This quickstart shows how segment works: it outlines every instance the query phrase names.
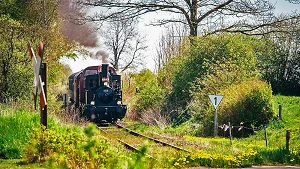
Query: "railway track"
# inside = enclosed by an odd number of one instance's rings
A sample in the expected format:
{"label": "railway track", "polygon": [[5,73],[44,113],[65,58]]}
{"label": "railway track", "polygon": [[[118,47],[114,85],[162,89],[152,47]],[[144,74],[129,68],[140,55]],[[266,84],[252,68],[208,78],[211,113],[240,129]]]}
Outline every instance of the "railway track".
{"label": "railway track", "polygon": [[[111,138],[113,137],[116,140],[123,145],[128,149],[136,152],[141,152],[138,148],[133,145],[130,144],[118,138],[116,138],[118,137],[114,135],[107,131],[109,128],[109,127],[100,127],[98,126],[99,129],[104,133]],[[155,158],[148,154],[146,154],[146,157],[153,159],[157,160]],[[111,128],[113,127],[110,127],[110,129]]]}
{"label": "railway track", "polygon": [[150,137],[134,131],[127,128],[121,125],[117,124],[116,125],[118,128],[122,128],[129,132],[131,134],[137,136],[143,137],[153,141],[157,143],[159,143],[163,145],[164,146],[168,146],[178,150],[184,151],[190,153],[191,153],[190,151],[185,149],[172,144],[170,144],[166,142]]}
{"label": "railway track", "polygon": [[122,144],[128,149],[132,150],[133,151],[140,152],[140,148],[144,143],[148,141],[149,143],[149,151],[148,149],[149,154],[146,154],[146,156],[152,159],[167,158],[168,154],[181,153],[191,153],[190,151],[172,144],[150,137],[127,128],[122,125],[118,124],[113,125],[105,127],[99,127],[100,130],[105,133],[108,137],[113,138]]}

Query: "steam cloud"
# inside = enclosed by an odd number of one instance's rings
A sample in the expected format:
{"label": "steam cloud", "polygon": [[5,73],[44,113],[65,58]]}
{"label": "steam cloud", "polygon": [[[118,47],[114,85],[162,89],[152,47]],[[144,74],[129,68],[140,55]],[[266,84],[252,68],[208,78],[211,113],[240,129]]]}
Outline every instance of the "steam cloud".
{"label": "steam cloud", "polygon": [[[86,11],[84,10],[73,2],[75,0],[61,0],[59,8],[60,14],[65,20],[64,20],[61,31],[63,35],[68,37],[71,40],[73,40],[86,47],[98,47],[98,40],[97,33],[95,29],[94,25],[86,23],[85,24],[81,24],[75,23],[76,19],[86,14]],[[105,52],[101,50],[98,51],[94,53],[90,52],[90,58],[102,60],[102,63],[109,63],[108,61],[108,57],[109,55]]]}
{"label": "steam cloud", "polygon": [[109,55],[105,52],[100,50],[95,53],[90,53],[90,57],[94,59],[101,59],[102,61],[102,63],[104,63],[108,64],[109,63],[108,60]]}
{"label": "steam cloud", "polygon": [[80,17],[85,15],[86,13],[87,12],[70,0],[61,0],[59,7],[60,14],[64,19],[61,31],[63,35],[68,37],[71,40],[73,40],[86,47],[97,47],[98,40],[96,30],[95,32],[95,28],[92,24],[84,23],[86,24],[81,24],[75,23],[77,18],[81,18]]}

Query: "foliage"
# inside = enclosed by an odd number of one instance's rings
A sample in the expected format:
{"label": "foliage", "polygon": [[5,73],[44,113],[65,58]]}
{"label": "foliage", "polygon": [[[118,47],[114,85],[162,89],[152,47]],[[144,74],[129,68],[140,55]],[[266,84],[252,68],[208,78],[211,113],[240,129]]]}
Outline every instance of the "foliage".
{"label": "foliage", "polygon": [[300,154],[299,150],[291,150],[289,151],[284,148],[277,148],[275,149],[263,149],[258,151],[262,158],[263,159],[263,163],[274,163],[274,162],[282,164],[288,164],[295,165],[300,164]]}
{"label": "foliage", "polygon": [[163,99],[164,95],[164,91],[161,87],[157,80],[157,79],[156,75],[152,73],[149,69],[145,69],[140,72],[141,73],[135,74],[133,75],[136,86],[138,90],[134,99],[135,102],[134,107],[139,113],[143,110],[149,109],[151,107],[155,107],[159,105]]}
{"label": "foliage", "polygon": [[[172,69],[168,69],[172,72],[170,78],[172,88],[170,93],[167,98],[166,103],[175,103],[176,107],[172,107],[174,111],[182,109],[187,114],[194,117],[196,121],[201,121],[205,117],[209,117],[206,113],[209,108],[209,99],[207,99],[207,94],[213,94],[230,85],[244,80],[245,79],[259,76],[256,57],[260,54],[257,50],[257,46],[264,42],[252,37],[250,37],[243,35],[230,35],[226,34],[222,35],[196,38],[190,51],[187,57],[180,57],[173,60],[178,60],[178,64]],[[177,61],[171,61],[171,65],[175,62]],[[177,123],[178,119],[173,122]]]}
{"label": "foliage", "polygon": [[7,107],[3,105],[0,105],[0,141],[0,158],[10,159],[13,158],[21,158],[23,153],[24,153],[25,148],[25,144],[27,144],[28,140],[28,136],[32,133],[32,129],[39,126],[39,115],[37,114],[29,113],[21,109],[17,110],[14,110]]}
{"label": "foliage", "polygon": [[84,134],[79,128],[75,127],[63,127],[65,128],[58,127],[50,129],[35,130],[29,142],[27,149],[28,153],[26,158],[30,161],[50,161],[51,165],[56,165],[65,166],[69,168],[101,168],[105,167],[106,168],[113,167],[118,161],[116,152],[117,150],[112,147],[108,140],[101,136],[97,134],[98,130],[96,129],[95,125],[90,125],[84,129]]}
{"label": "foliage", "polygon": [[[66,125],[64,126],[50,118],[48,120],[48,127],[47,129],[39,127],[40,115],[27,112],[21,109],[14,109],[14,107],[0,104],[0,131],[0,158],[10,159],[15,158],[25,158],[27,162],[35,162],[44,163],[44,165],[48,165],[52,168],[62,167],[65,168],[124,168],[125,165],[129,168],[146,168],[145,158],[147,149],[147,144],[140,149],[140,153],[130,155],[126,155],[118,149],[118,145],[112,146],[112,142],[111,142],[99,134],[99,131],[93,123],[84,129],[77,126]],[[31,164],[25,166],[32,166]]]}
{"label": "foliage", "polygon": [[220,120],[222,124],[226,124],[230,121],[232,125],[238,125],[242,124],[246,127],[258,127],[267,124],[273,116],[272,106],[271,102],[272,96],[272,91],[269,85],[264,82],[258,80],[252,79],[254,80],[250,80],[244,81],[239,84],[232,85],[222,91],[225,96],[220,107]]}
{"label": "foliage", "polygon": [[0,15],[9,15],[12,19],[19,20],[25,19],[26,15],[26,9],[28,4],[27,2],[29,1],[25,0],[2,0],[0,4]]}
{"label": "foliage", "polygon": [[38,163],[32,164],[25,164],[22,159],[0,159],[0,168],[3,169],[21,169],[25,168],[36,169],[45,169],[49,168],[45,166],[46,165],[40,164],[36,164]]}
{"label": "foliage", "polygon": [[147,162],[145,158],[146,156],[146,152],[148,151],[148,147],[147,143],[144,143],[139,150],[139,152],[131,158],[128,159],[128,167],[126,168],[131,169],[140,169],[153,168],[153,164],[152,162],[148,163]]}
{"label": "foliage", "polygon": [[[260,62],[259,67],[260,65],[260,71],[262,72],[263,78],[271,84],[274,94],[295,95],[300,95],[300,72],[299,70],[300,60],[299,43],[296,43],[299,41],[299,24],[295,24],[292,22],[290,22],[291,26],[287,28],[291,33],[286,34],[282,33],[278,33],[274,35],[270,35],[265,38],[269,40],[272,45],[266,46],[261,46],[266,50],[265,55],[259,58]],[[297,29],[298,31],[293,31]]]}
{"label": "foliage", "polygon": [[[266,143],[264,139],[265,134],[261,127],[255,128],[254,134],[246,138],[237,138],[233,137],[232,146],[228,137],[228,129],[224,134],[225,137],[216,137],[212,138],[206,137],[195,137],[190,135],[200,136],[200,133],[195,134],[202,126],[198,123],[194,123],[191,121],[186,122],[174,128],[169,126],[163,129],[153,126],[145,126],[147,125],[137,123],[131,124],[132,129],[141,131],[147,134],[155,133],[153,135],[157,136],[158,133],[167,137],[171,140],[176,140],[172,144],[183,146],[189,150],[201,149],[202,151],[201,156],[206,156],[210,157],[215,156],[219,161],[220,165],[230,167],[229,162],[233,165],[234,163],[229,159],[235,159],[244,152],[246,154],[253,150],[257,154],[255,158],[253,158],[247,162],[247,157],[246,155],[243,163],[245,166],[250,165],[271,165],[286,164],[299,165],[300,158],[299,153],[300,138],[299,119],[300,111],[299,109],[300,97],[292,97],[277,95],[271,97],[272,108],[272,112],[278,112],[278,106],[279,104],[283,106],[283,120],[279,120],[275,117],[268,123],[267,123],[268,147],[266,147]],[[208,159],[199,157],[198,162],[196,163],[189,159],[189,156],[182,156],[177,158],[172,157],[170,163],[176,168],[182,168],[186,167],[199,166],[199,163],[203,163],[205,167],[206,161],[207,159],[208,166],[212,166],[209,164],[218,164],[217,160],[213,162]],[[255,86],[253,88],[260,86],[261,90],[269,94],[270,86],[261,81],[257,80],[253,80],[253,82],[249,81],[249,85],[243,87]],[[291,130],[290,151],[285,150],[286,130]],[[229,97],[224,97],[224,100],[220,104],[220,108],[230,101],[226,100]],[[241,88],[236,90],[249,90]],[[238,132],[242,134],[242,130]],[[239,86],[237,83],[235,86]]]}
{"label": "foliage", "polygon": [[[184,134],[188,127],[192,127],[190,123],[186,124],[187,128],[181,129],[182,125],[175,128],[166,128],[162,130],[154,126],[149,126],[135,122],[130,126],[136,130],[142,131],[146,134],[152,133],[157,136],[157,133],[163,134],[176,145],[193,151],[190,155],[183,155],[177,156],[172,154],[166,164],[159,161],[154,161],[150,163],[146,157],[147,145],[143,145],[140,153],[132,154],[127,151],[122,152],[118,147],[112,147],[118,144],[99,135],[97,130],[94,125],[89,126],[85,129],[75,126],[62,125],[50,119],[48,129],[44,131],[38,127],[39,117],[37,114],[32,114],[20,109],[15,111],[10,107],[6,105],[0,104],[1,115],[0,116],[0,128],[2,132],[0,134],[0,148],[5,147],[13,147],[20,149],[21,155],[24,153],[23,149],[28,140],[28,132],[38,133],[32,136],[30,142],[27,155],[28,159],[40,161],[46,160],[52,164],[51,168],[60,167],[71,168],[79,163],[85,164],[89,161],[95,164],[102,160],[106,163],[108,159],[97,159],[98,155],[92,155],[100,149],[103,150],[99,153],[105,157],[112,157],[107,155],[112,155],[113,162],[109,160],[110,165],[103,165],[107,168],[152,168],[153,166],[159,168],[180,168],[197,167],[200,165],[211,167],[223,167],[227,168],[234,167],[242,167],[254,165],[299,165],[300,161],[299,144],[300,139],[299,120],[299,109],[300,97],[274,96],[272,99],[273,109],[277,109],[279,104],[283,105],[283,120],[277,120],[275,117],[267,126],[269,143],[268,147],[265,146],[264,131],[256,131],[255,134],[247,138],[233,138],[233,143],[231,146],[229,138],[224,137],[208,138],[195,137]],[[285,150],[285,133],[287,129],[291,130],[290,151]],[[7,141],[3,144],[2,140],[8,138],[15,141]],[[79,166],[80,168],[91,167],[91,164]],[[13,146],[6,146],[24,141],[24,143]],[[178,137],[178,130],[182,130],[181,135],[182,137]],[[33,132],[32,126],[36,126]],[[88,161],[81,161],[88,158]],[[106,145],[99,145],[100,143]],[[201,151],[194,151],[196,149]]]}
{"label": "foliage", "polygon": [[[139,120],[146,124],[153,125],[157,125],[162,128],[166,127],[166,125],[170,123],[170,116],[164,111],[160,108],[163,103],[166,93],[167,89],[160,83],[158,77],[149,70],[145,69],[139,73],[135,74],[131,74],[130,77],[134,77],[129,79],[130,81],[131,87],[124,87],[127,94],[130,92],[133,98],[132,100],[128,100],[130,109],[126,116],[130,118],[130,119]],[[133,94],[133,89],[136,88],[135,94]]]}
{"label": "foliage", "polygon": [[[41,40],[45,45],[44,59],[43,61],[48,63],[48,84],[52,85],[62,78],[64,74],[60,72],[64,68],[59,62],[60,57],[74,49],[75,45],[63,37],[60,32],[61,23],[58,14],[57,2],[53,0],[46,1],[44,6],[40,4],[40,1],[29,1],[23,2],[23,0],[16,0],[8,1],[6,0],[1,2],[0,21],[0,31],[1,35],[0,38],[1,42],[0,49],[1,53],[0,54],[0,76],[0,102],[5,102],[5,100],[13,98],[17,100],[30,97],[30,90],[32,83],[33,74],[31,61],[26,48],[28,41],[31,41],[36,54],[37,45]],[[66,55],[70,57],[72,55]]]}
{"label": "foliage", "polygon": [[1,42],[0,47],[0,91],[1,91],[0,98],[0,102],[4,101],[8,98],[15,98],[15,99],[28,97],[29,93],[25,93],[30,89],[32,84],[28,82],[29,77],[33,74],[26,65],[26,63],[30,63],[28,58],[24,56],[24,48],[26,47],[26,43],[23,38],[25,37],[24,32],[26,29],[21,22],[13,20],[9,16],[5,15],[0,15],[0,38]]}

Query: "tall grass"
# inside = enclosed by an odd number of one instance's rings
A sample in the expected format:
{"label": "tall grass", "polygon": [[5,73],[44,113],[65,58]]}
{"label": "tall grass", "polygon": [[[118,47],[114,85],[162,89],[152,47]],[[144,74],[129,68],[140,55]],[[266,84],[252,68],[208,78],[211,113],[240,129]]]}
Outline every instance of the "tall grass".
{"label": "tall grass", "polygon": [[15,158],[21,158],[24,150],[24,145],[26,145],[28,141],[28,136],[32,133],[33,129],[34,128],[39,126],[39,115],[34,113],[29,113],[21,109],[15,110],[12,109],[4,105],[0,105],[0,158],[10,159]]}

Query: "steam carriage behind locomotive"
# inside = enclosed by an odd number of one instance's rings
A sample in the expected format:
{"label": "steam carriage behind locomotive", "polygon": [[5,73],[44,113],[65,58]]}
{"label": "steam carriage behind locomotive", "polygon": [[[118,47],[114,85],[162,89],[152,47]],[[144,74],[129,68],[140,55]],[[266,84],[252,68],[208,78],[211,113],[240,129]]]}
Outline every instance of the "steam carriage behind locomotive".
{"label": "steam carriage behind locomotive", "polygon": [[73,74],[69,76],[69,80],[70,100],[81,113],[81,116],[87,118],[87,120],[95,122],[100,122],[105,121],[114,123],[119,119],[124,118],[127,108],[122,102],[121,77],[122,76],[117,74],[115,69],[107,64],[103,64],[98,66],[92,66],[88,67],[83,70]]}

